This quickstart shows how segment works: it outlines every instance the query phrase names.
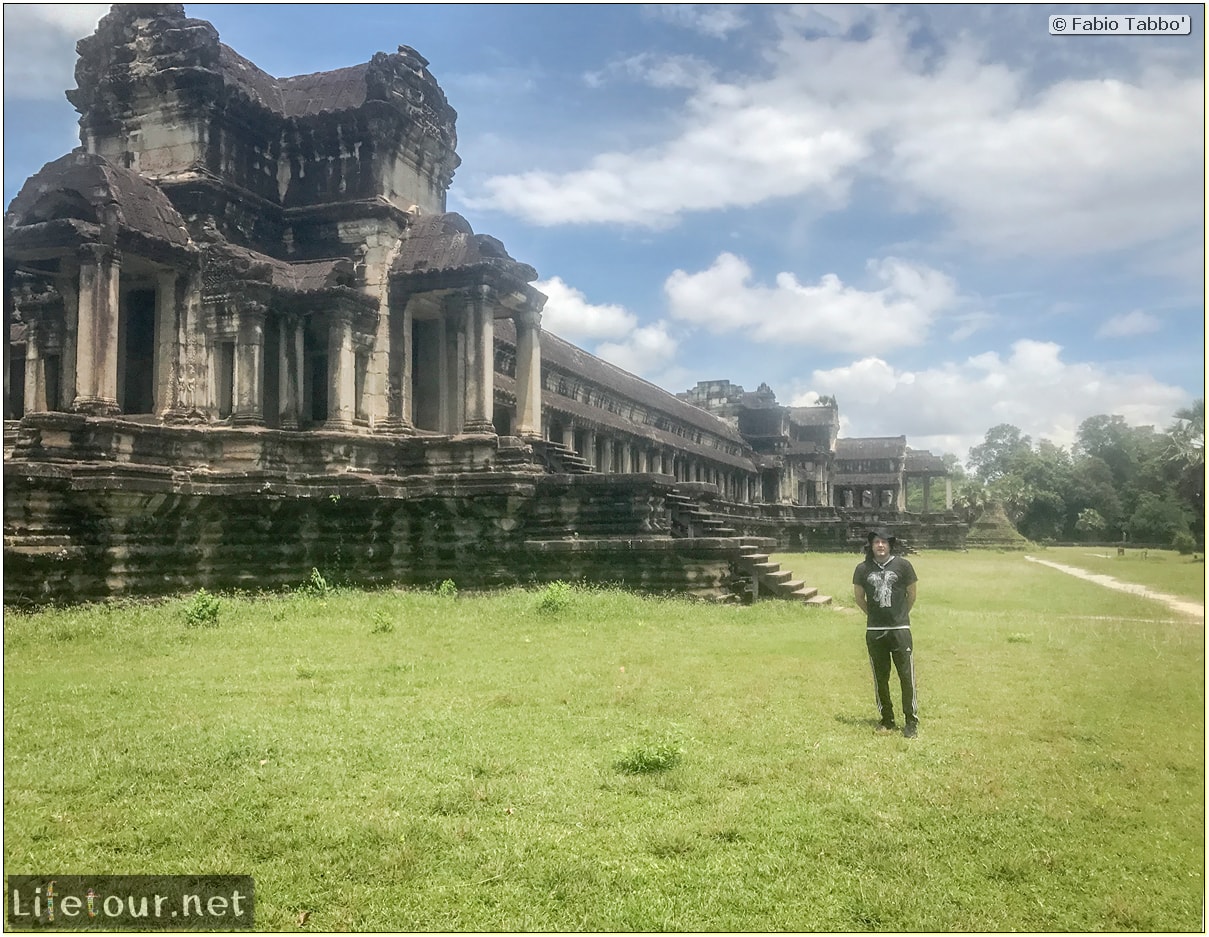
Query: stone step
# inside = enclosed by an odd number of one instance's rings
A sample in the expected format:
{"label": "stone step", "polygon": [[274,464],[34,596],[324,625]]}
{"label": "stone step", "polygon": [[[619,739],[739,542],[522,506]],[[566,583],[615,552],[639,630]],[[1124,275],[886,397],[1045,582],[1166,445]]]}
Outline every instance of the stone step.
{"label": "stone step", "polygon": [[766,583],[771,583],[779,586],[783,586],[791,581],[793,575],[791,571],[787,570],[778,570],[761,574],[762,581]]}
{"label": "stone step", "polygon": [[781,568],[779,563],[769,561],[753,562],[750,567],[756,572],[762,576],[778,571]]}
{"label": "stone step", "polygon": [[832,604],[832,596],[822,595],[816,593],[816,594],[806,599],[805,604],[813,606],[828,606]]}

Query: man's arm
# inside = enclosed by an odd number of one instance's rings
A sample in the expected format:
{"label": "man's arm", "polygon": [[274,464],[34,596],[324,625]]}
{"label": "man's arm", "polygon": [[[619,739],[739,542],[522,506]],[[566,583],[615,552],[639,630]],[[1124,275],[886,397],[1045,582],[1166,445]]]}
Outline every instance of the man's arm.
{"label": "man's arm", "polygon": [[867,599],[864,587],[859,584],[854,584],[854,598],[858,606],[863,613],[868,613]]}
{"label": "man's arm", "polygon": [[915,603],[917,594],[917,583],[913,582],[906,588],[906,608],[909,613]]}

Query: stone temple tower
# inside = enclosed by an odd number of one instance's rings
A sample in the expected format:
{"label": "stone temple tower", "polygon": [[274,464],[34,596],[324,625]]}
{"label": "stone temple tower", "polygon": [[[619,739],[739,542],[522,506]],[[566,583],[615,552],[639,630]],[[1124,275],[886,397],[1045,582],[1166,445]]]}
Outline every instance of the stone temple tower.
{"label": "stone temple tower", "polygon": [[465,218],[445,213],[446,194],[457,166],[455,114],[420,55],[406,46],[347,68],[278,80],[221,43],[215,28],[173,4],[117,4],[78,48],[77,87],[67,95],[80,113],[81,147],[30,178],[6,214],[6,316],[24,330],[24,354],[7,389],[22,412],[60,411],[152,421],[382,434],[494,433],[494,321],[514,319],[522,391],[507,421],[522,436],[540,431],[540,295],[529,285],[537,271],[510,258],[498,240],[474,234]]}

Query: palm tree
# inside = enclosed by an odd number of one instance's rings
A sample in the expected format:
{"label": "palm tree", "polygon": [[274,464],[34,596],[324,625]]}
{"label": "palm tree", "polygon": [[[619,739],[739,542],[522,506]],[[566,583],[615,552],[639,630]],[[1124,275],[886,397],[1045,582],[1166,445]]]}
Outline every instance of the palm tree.
{"label": "palm tree", "polygon": [[1182,468],[1200,469],[1204,464],[1205,422],[1205,402],[1203,398],[1196,400],[1190,407],[1178,409],[1174,415],[1176,421],[1167,429],[1170,441],[1164,456],[1167,461],[1175,462]]}

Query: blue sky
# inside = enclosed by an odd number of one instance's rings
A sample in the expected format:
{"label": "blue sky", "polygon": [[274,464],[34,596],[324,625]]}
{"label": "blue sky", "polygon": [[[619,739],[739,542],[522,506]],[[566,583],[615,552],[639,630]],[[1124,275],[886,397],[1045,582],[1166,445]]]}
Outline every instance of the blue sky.
{"label": "blue sky", "polygon": [[[838,397],[845,436],[907,434],[910,445],[961,456],[998,422],[1068,447],[1085,417],[1114,412],[1133,424],[1168,425],[1175,410],[1204,395],[1204,12],[1201,6],[1144,6],[1147,11],[1191,14],[1192,36],[1050,36],[1049,13],[1126,11],[1121,6],[910,6],[186,4],[187,14],[212,22],[227,45],[278,77],[348,66],[405,43],[421,53],[458,113],[460,167],[448,205],[539,271],[548,329],[676,393],[702,380],[728,379],[751,390],[767,381],[782,403],[808,404],[820,393]],[[4,4],[4,181],[6,206],[27,176],[78,144],[77,116],[62,92],[74,86],[74,41],[92,32],[104,5]]]}

